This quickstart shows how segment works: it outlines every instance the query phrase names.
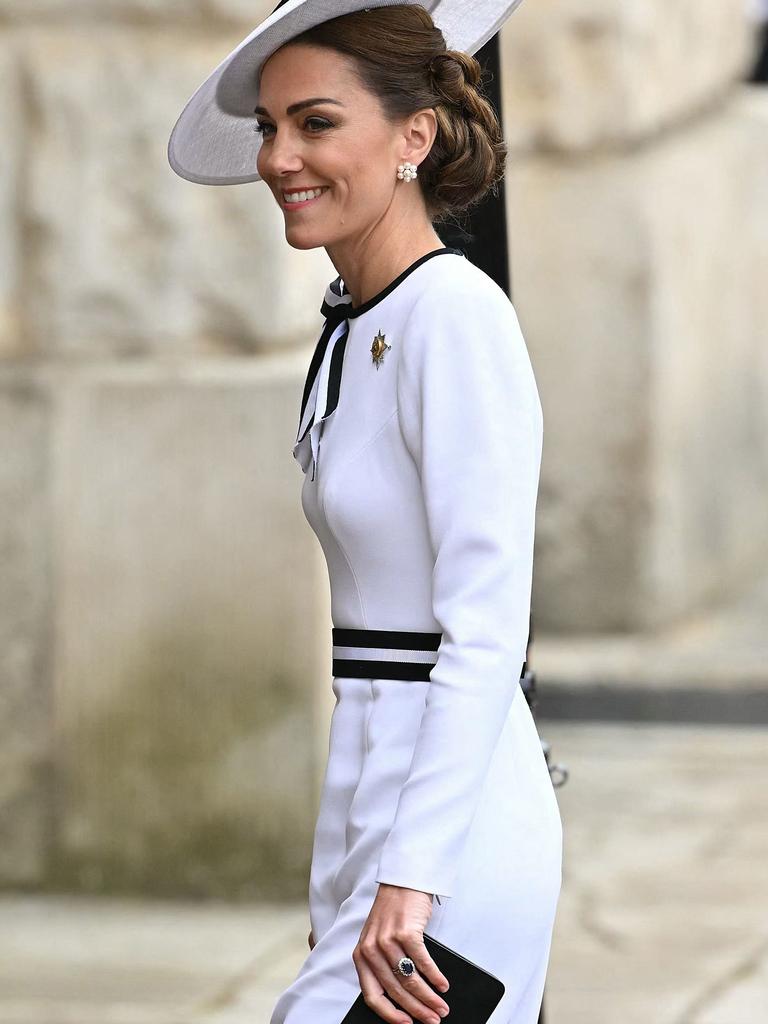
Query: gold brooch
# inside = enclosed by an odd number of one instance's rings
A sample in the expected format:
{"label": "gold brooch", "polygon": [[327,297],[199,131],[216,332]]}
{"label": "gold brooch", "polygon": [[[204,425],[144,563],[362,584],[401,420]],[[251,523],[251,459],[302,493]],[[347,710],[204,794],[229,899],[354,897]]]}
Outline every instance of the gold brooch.
{"label": "gold brooch", "polygon": [[385,336],[380,329],[374,340],[371,349],[372,359],[377,368],[383,359],[385,352],[392,347],[385,343]]}

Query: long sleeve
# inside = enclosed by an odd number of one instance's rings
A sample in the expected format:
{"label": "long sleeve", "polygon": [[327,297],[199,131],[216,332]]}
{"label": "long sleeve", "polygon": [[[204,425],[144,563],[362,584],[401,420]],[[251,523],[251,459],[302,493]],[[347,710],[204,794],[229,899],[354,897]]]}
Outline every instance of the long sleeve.
{"label": "long sleeve", "polygon": [[488,278],[470,277],[465,281],[436,284],[417,299],[403,333],[397,379],[400,429],[419,473],[434,562],[432,582],[433,615],[443,631],[407,779],[402,787],[394,821],[380,855],[377,881],[451,896],[459,861],[499,737],[519,683],[526,652],[531,596],[535,516],[543,435],[543,417],[533,371],[515,310],[505,293]]}

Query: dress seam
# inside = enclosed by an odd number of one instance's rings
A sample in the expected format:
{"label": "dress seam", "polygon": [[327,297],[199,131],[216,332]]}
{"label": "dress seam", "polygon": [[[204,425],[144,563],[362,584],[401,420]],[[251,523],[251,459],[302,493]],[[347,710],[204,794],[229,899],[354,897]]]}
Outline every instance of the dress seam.
{"label": "dress seam", "polygon": [[365,724],[365,746],[366,756],[370,755],[370,737],[369,733],[370,727],[370,723],[373,711],[375,705],[373,689],[374,683],[374,679],[369,679],[369,685],[371,700]]}

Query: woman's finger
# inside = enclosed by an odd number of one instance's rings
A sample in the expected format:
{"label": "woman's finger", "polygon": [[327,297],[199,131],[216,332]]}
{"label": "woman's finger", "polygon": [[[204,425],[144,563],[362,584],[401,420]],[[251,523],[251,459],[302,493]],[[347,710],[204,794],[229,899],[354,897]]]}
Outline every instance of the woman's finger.
{"label": "woman's finger", "polygon": [[382,987],[404,1010],[425,1024],[440,1024],[442,1011],[448,1012],[449,1007],[445,1002],[426,982],[420,975],[417,968],[411,976],[405,976],[392,969],[402,957],[410,955],[395,939],[372,947],[367,956],[368,961]]}
{"label": "woman's finger", "polygon": [[418,972],[425,978],[439,991],[447,990],[449,986],[448,980],[439,968],[429,953],[423,938],[423,934],[408,936],[403,943],[408,951],[406,955],[410,956],[414,963]]}
{"label": "woman's finger", "polygon": [[361,989],[365,1003],[380,1017],[391,1024],[412,1024],[412,1019],[394,1006],[384,991],[376,976],[358,947],[353,953],[353,958],[359,977]]}

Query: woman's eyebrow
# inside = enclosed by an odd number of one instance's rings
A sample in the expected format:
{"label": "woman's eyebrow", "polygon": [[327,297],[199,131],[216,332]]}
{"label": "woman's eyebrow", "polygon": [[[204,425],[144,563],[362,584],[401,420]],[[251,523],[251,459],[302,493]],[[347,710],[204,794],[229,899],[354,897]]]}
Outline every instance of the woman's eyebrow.
{"label": "woman's eyebrow", "polygon": [[[286,110],[286,114],[291,115],[309,106],[326,103],[335,104],[341,106],[345,105],[339,101],[331,98],[323,98],[317,97],[300,101],[289,106]],[[260,106],[254,107],[254,113],[269,116],[267,109]]]}

